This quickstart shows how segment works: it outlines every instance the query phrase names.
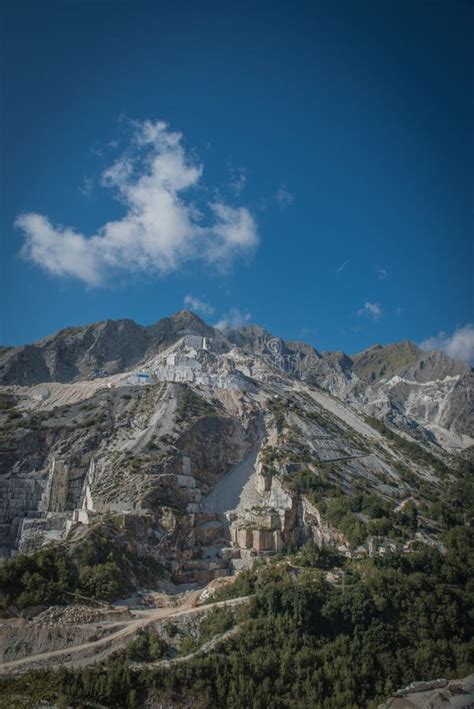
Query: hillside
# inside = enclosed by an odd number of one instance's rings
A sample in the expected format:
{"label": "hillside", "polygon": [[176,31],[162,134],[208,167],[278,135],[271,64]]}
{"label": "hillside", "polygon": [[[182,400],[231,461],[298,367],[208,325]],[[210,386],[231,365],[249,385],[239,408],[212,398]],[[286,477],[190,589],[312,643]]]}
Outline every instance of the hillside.
{"label": "hillside", "polygon": [[[473,443],[465,431],[472,431],[470,368],[436,353],[426,354],[410,343],[370,349],[351,359],[342,353],[322,354],[305,343],[285,341],[254,325],[221,333],[190,312],[183,311],[145,328],[130,321],[110,321],[64,330],[27,347],[3,351],[2,417],[1,546],[6,557],[18,550],[31,551],[50,539],[59,540],[111,512],[145,517],[161,539],[158,557],[178,575],[192,579],[201,569],[203,578],[244,565],[261,552],[277,552],[313,537],[351,554],[381,528],[389,539],[399,533],[395,509],[414,498],[424,520],[417,533],[420,539],[436,541],[438,521],[430,511],[435,501],[445,498],[446,483],[459,465],[454,454]],[[235,491],[227,507],[206,501],[216,484]],[[382,501],[384,525],[371,519],[364,508],[373,495]],[[163,523],[174,508],[174,535],[168,535]],[[411,536],[404,531],[398,543],[411,544]]]}
{"label": "hillside", "polygon": [[[306,343],[285,341],[256,326],[224,331],[214,329],[186,310],[145,328],[127,320],[66,329],[29,346],[3,350],[0,407],[0,601],[7,619],[0,622],[3,646],[0,675],[47,668],[66,661],[75,672],[101,659],[108,677],[114,675],[114,649],[145,663],[163,662],[188,696],[194,694],[179,671],[180,655],[186,652],[198,682],[203,683],[199,654],[208,654],[213,664],[215,643],[230,642],[230,652],[242,653],[242,638],[252,638],[253,653],[267,645],[253,642],[277,623],[283,653],[294,653],[295,622],[282,632],[279,606],[267,608],[265,598],[282,597],[292,607],[295,592],[307,604],[329,604],[335,620],[346,613],[338,589],[354,581],[354,599],[371,591],[365,588],[367,568],[386,585],[394,572],[382,564],[411,564],[430,575],[436,565],[439,583],[468,583],[459,570],[458,547],[467,544],[462,531],[473,510],[470,438],[472,389],[470,369],[437,353],[424,353],[408,343],[369,350],[353,358],[341,352],[321,353]],[[318,678],[349,703],[380,697],[421,675],[432,676],[426,663],[417,653],[426,619],[422,620],[395,669],[357,669],[373,677],[370,691],[357,684],[349,691],[324,672]],[[218,615],[193,626],[194,607],[215,594],[215,600],[249,595],[257,600],[230,615]],[[466,635],[453,619],[456,637],[440,666],[467,674]],[[137,706],[133,692],[146,692],[142,680],[126,680],[128,670],[121,666],[114,706]],[[75,676],[77,696],[104,703],[101,684]],[[245,683],[237,690],[224,669],[212,666],[212,674],[224,672],[221,691],[232,691],[244,701],[244,686],[254,687],[253,671],[247,670]],[[404,590],[394,617],[414,598],[410,580],[402,576],[396,581]],[[305,650],[318,664],[323,659],[310,629],[304,635]],[[77,607],[77,602],[126,604],[97,614]],[[339,655],[346,658],[359,622],[346,620],[347,646]],[[367,652],[372,652],[373,612],[363,630]],[[179,614],[183,628],[172,635],[164,619]],[[463,614],[456,590],[448,597],[454,614]],[[51,686],[69,695],[62,679],[50,677]],[[11,624],[8,615],[35,616],[39,618]],[[68,616],[85,620],[76,630],[68,630]],[[329,627],[325,636],[328,650],[338,641]],[[308,587],[301,566],[317,574]],[[431,588],[426,599],[426,610],[437,605]],[[321,625],[321,617],[308,614],[304,623]],[[260,707],[268,704],[268,688],[262,689]],[[433,648],[446,633],[433,631]],[[318,702],[322,689],[304,695]],[[263,563],[270,575],[258,576]],[[386,676],[386,691],[376,686]],[[211,702],[222,702],[219,692]]]}
{"label": "hillside", "polygon": [[407,341],[386,346],[376,345],[352,357],[352,369],[360,379],[368,383],[377,381],[383,378],[387,379],[419,361],[422,353],[413,343]]}

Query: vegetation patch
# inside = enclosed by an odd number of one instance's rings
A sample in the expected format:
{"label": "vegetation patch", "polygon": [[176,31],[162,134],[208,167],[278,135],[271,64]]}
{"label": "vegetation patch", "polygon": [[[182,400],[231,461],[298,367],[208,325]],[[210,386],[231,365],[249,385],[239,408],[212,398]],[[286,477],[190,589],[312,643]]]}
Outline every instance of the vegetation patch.
{"label": "vegetation patch", "polygon": [[67,669],[39,672],[3,679],[0,688],[2,706],[33,706],[41,700],[55,702],[62,706],[78,707],[92,705],[132,709],[149,704],[160,705],[266,709],[364,707],[373,709],[398,688],[423,678],[442,677],[453,678],[468,675],[474,666],[473,629],[474,609],[474,529],[457,527],[446,536],[447,555],[428,549],[408,555],[391,554],[374,560],[346,561],[345,584],[327,584],[322,571],[310,567],[296,578],[288,565],[270,566],[238,575],[234,585],[218,592],[254,593],[240,631],[214,651],[162,669],[132,671],[126,654],[110,659],[106,664],[75,671]]}
{"label": "vegetation patch", "polygon": [[70,603],[74,595],[83,596],[96,601],[111,601],[124,595],[140,584],[144,585],[163,575],[163,567],[153,558],[142,558],[117,534],[112,521],[90,529],[86,537],[73,547],[62,545],[50,546],[39,550],[31,555],[21,554],[0,564],[0,609],[6,609],[13,605],[20,609],[35,605]]}
{"label": "vegetation patch", "polygon": [[215,406],[199,395],[187,385],[183,385],[180,395],[177,408],[176,416],[176,420],[179,424],[192,418],[216,415],[218,412]]}
{"label": "vegetation patch", "polygon": [[420,465],[426,465],[432,468],[442,476],[446,476],[450,471],[446,464],[436,456],[415,442],[407,440],[393,431],[381,421],[374,417],[368,417],[368,422],[372,427],[380,432],[398,448],[402,452],[406,455],[409,460]]}
{"label": "vegetation patch", "polygon": [[157,633],[151,632],[148,633],[140,629],[134,638],[127,647],[126,656],[130,661],[139,662],[152,662],[163,658],[167,649],[167,644]]}

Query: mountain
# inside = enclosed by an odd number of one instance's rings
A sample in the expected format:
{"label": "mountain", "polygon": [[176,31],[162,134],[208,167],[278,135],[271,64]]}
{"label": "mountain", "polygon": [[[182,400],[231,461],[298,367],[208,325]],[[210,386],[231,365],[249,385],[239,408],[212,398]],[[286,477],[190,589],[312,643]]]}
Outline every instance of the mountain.
{"label": "mountain", "polygon": [[393,345],[382,346],[378,345],[352,357],[351,370],[360,381],[353,386],[349,392],[345,392],[345,399],[363,407],[365,411],[406,432],[425,440],[429,439],[451,451],[462,449],[472,444],[471,440],[474,436],[474,404],[473,399],[474,381],[472,368],[466,363],[453,360],[439,352],[424,352],[408,341]]}
{"label": "mountain", "polygon": [[141,326],[130,320],[105,321],[86,326],[65,329],[30,345],[0,350],[0,382],[5,385],[25,386],[49,382],[73,382],[115,375],[136,368],[186,335],[212,338],[214,350],[224,354],[234,348],[271,361],[288,374],[320,387],[367,414],[372,415],[421,440],[430,440],[449,450],[460,450],[471,444],[474,435],[473,420],[473,373],[468,364],[455,361],[438,352],[426,353],[410,342],[373,346],[352,357],[342,352],[320,352],[304,342],[286,341],[255,325],[246,325],[238,329],[216,330],[190,311],[181,311],[150,326]]}
{"label": "mountain", "polygon": [[[7,556],[19,550],[31,551],[50,539],[62,539],[79,520],[90,520],[112,511],[153,515],[161,533],[163,506],[180,510],[183,538],[173,540],[166,563],[175,565],[175,577],[195,578],[199,566],[203,577],[212,575],[212,563],[220,570],[247,564],[250,555],[300,543],[309,536],[335,544],[348,553],[355,538],[364,544],[363,511],[346,530],[329,517],[326,521],[315,501],[322,499],[324,508],[338,491],[379,495],[393,508],[405,498],[412,497],[427,474],[438,496],[438,472],[457,465],[451,455],[472,445],[472,374],[468,366],[436,353],[425,353],[409,342],[385,346],[378,345],[352,357],[341,352],[322,353],[302,342],[286,341],[255,325],[220,332],[186,310],[145,327],[128,320],[108,321],[63,330],[28,346],[4,349],[0,354],[2,378],[1,397],[3,424],[0,486],[2,490],[0,545]],[[226,514],[236,510],[230,525],[215,524],[215,534],[231,556],[199,564],[202,531],[189,528],[189,515]],[[190,544],[189,559],[184,563],[182,544]],[[270,511],[264,519],[253,511],[259,507]],[[253,480],[242,499],[238,501],[247,480]],[[219,498],[218,511],[211,505]]]}
{"label": "mountain", "polygon": [[[44,700],[69,703],[96,701],[102,706],[140,706],[137,693],[153,707],[153,688],[142,682],[141,668],[165,673],[185,694],[159,695],[160,706],[190,706],[189,697],[200,706],[224,706],[239,665],[239,706],[250,706],[245,678],[267,676],[261,666],[273,657],[275,672],[291,672],[282,685],[290,700],[278,706],[295,706],[304,687],[307,706],[321,706],[322,697],[338,696],[335,706],[364,706],[419,677],[430,676],[433,667],[466,673],[469,570],[472,498],[472,374],[469,368],[440,354],[423,352],[410,343],[375,347],[357,355],[321,352],[304,342],[282,340],[256,325],[219,331],[186,310],[145,327],[123,319],[63,330],[28,346],[0,349],[0,558],[0,674],[20,673],[20,680],[7,679],[0,693],[10,707],[26,692],[22,706],[35,706]],[[76,668],[57,677],[43,671],[59,663]],[[210,699],[209,677],[219,673],[218,695]],[[197,675],[179,674],[180,662],[194,663]],[[271,685],[266,686],[260,706],[271,706]],[[340,685],[340,665],[348,668],[350,682]],[[100,669],[77,670],[98,661],[111,662]],[[38,669],[39,673],[21,680],[21,672]],[[381,664],[367,660],[382,654],[385,659]],[[116,687],[113,696],[104,691],[104,685]],[[214,651],[218,643],[225,645],[225,653]]]}
{"label": "mountain", "polygon": [[394,375],[400,371],[418,362],[421,352],[417,346],[408,341],[382,346],[378,344],[367,349],[352,357],[352,364],[351,368],[360,379],[368,383],[378,381],[382,378],[388,378]]}
{"label": "mountain", "polygon": [[70,382],[110,375],[125,371],[136,365],[145,358],[176,341],[181,336],[192,334],[208,337],[215,334],[213,329],[204,323],[199,317],[188,311],[182,311],[169,318],[165,318],[148,327],[139,325],[130,320],[107,320],[90,325],[65,329],[32,344],[21,347],[7,348],[0,352],[0,382],[4,384],[28,385],[51,381],[62,382]]}

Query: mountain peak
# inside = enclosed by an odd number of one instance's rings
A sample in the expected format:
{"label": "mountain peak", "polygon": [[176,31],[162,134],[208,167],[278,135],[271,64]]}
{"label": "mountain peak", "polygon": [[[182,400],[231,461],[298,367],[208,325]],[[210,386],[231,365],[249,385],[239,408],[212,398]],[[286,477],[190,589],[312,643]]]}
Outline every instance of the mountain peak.
{"label": "mountain peak", "polygon": [[402,341],[398,343],[383,345],[377,344],[357,354],[352,357],[354,372],[363,380],[372,382],[382,378],[390,377],[399,372],[415,364],[420,358],[421,352],[415,344],[409,341]]}
{"label": "mountain peak", "polygon": [[169,324],[173,330],[182,334],[195,334],[208,337],[213,336],[215,330],[196,314],[189,310],[184,309],[175,313],[168,318],[164,318],[156,323],[155,327],[163,323]]}
{"label": "mountain peak", "polygon": [[184,320],[197,321],[203,323],[205,322],[196,314],[192,311],[186,309],[182,309],[170,316],[170,320]]}

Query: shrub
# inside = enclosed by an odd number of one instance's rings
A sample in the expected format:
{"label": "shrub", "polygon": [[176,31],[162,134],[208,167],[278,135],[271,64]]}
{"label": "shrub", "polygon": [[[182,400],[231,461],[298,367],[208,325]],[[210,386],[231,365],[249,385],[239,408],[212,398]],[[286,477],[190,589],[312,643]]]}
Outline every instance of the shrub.
{"label": "shrub", "polygon": [[[295,579],[287,568],[263,567],[247,574],[245,583],[253,588],[255,595],[249,606],[249,616],[241,630],[216,651],[159,670],[131,672],[124,657],[111,658],[103,665],[77,670],[42,671],[5,679],[0,690],[0,701],[6,706],[17,706],[20,697],[25,706],[35,706],[43,699],[57,704],[59,696],[65,706],[102,706],[124,709],[131,706],[129,698],[140,705],[242,707],[286,709],[290,707],[374,707],[386,700],[395,689],[425,677],[462,677],[472,672],[473,658],[472,643],[474,608],[473,568],[472,563],[473,529],[452,529],[446,540],[446,557],[431,548],[408,555],[391,554],[372,560],[350,562],[353,571],[342,588],[326,584],[321,573],[309,571]],[[195,649],[195,641],[187,635],[182,648],[188,654]]]}
{"label": "shrub", "polygon": [[231,609],[224,607],[221,608],[217,608],[203,618],[199,626],[200,640],[205,643],[213,637],[224,633],[234,626],[234,617]]}
{"label": "shrub", "polygon": [[190,635],[186,635],[182,638],[179,649],[179,655],[184,656],[194,653],[199,647],[199,643],[197,639]]}
{"label": "shrub", "polygon": [[31,605],[47,603],[62,603],[71,601],[71,594],[79,593],[94,599],[110,601],[123,595],[134,587],[134,583],[148,584],[163,574],[163,567],[154,558],[142,558],[129,549],[114,528],[114,519],[92,530],[73,548],[60,544],[41,549],[31,555],[19,555],[0,564],[0,606],[7,607],[13,604],[21,608]]}
{"label": "shrub", "polygon": [[176,417],[177,422],[183,422],[191,418],[205,416],[209,416],[216,415],[217,411],[214,405],[210,403],[191,389],[188,385],[183,385],[182,392],[178,402]]}
{"label": "shrub", "polygon": [[123,586],[121,570],[115,561],[110,560],[104,563],[98,564],[91,566],[86,566],[81,569],[79,579],[79,591],[91,598],[97,600],[102,599],[110,601],[119,596]]}
{"label": "shrub", "polygon": [[135,637],[128,646],[127,651],[127,656],[129,660],[140,662],[150,662],[160,659],[165,655],[167,648],[166,642],[155,633],[146,633],[140,629]]}
{"label": "shrub", "polygon": [[303,545],[300,550],[296,553],[295,558],[296,563],[304,567],[318,568],[327,570],[343,565],[345,561],[345,557],[333,549],[326,547],[319,547],[312,539]]}
{"label": "shrub", "polygon": [[60,602],[66,600],[66,592],[74,587],[77,577],[76,569],[62,548],[53,548],[40,549],[35,555],[29,556],[21,554],[13,559],[3,562],[0,566],[0,592],[3,598],[3,603],[5,607],[15,602],[19,608],[35,605]]}

